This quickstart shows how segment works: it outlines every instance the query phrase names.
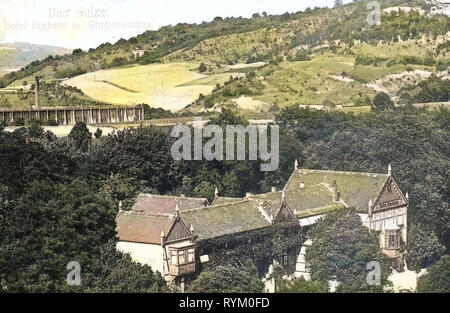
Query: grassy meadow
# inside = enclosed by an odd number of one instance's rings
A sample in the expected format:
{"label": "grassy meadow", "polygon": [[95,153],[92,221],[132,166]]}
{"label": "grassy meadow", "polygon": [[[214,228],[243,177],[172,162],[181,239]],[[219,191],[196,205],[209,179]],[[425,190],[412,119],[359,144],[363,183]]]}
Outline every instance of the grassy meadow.
{"label": "grassy meadow", "polygon": [[198,98],[199,94],[209,94],[219,82],[219,85],[229,79],[230,74],[225,74],[205,75],[197,73],[198,64],[194,63],[172,63],[166,64],[134,65],[89,73],[74,77],[64,82],[64,84],[81,89],[86,95],[95,100],[106,103],[122,105],[131,105],[135,104],[146,103],[153,107],[161,108],[170,110],[174,112],[179,111]]}

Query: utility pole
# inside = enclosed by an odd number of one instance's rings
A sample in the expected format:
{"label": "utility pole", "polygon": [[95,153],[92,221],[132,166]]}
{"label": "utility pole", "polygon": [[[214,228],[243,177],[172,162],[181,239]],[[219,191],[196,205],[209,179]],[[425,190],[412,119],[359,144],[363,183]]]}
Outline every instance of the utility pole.
{"label": "utility pole", "polygon": [[39,108],[39,88],[40,90],[39,81],[39,77],[37,76],[35,76],[35,107],[38,108]]}

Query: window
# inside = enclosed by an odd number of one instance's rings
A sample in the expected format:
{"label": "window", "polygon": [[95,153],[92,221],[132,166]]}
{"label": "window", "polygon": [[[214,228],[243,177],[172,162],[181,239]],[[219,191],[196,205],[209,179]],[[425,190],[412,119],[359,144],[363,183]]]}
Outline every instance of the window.
{"label": "window", "polygon": [[396,247],[396,243],[395,242],[396,240],[395,235],[389,235],[389,247]]}
{"label": "window", "polygon": [[182,265],[186,263],[185,258],[185,251],[179,251],[178,253],[178,257],[179,265]]}
{"label": "window", "polygon": [[396,234],[397,233],[389,232],[388,232],[385,237],[386,243],[385,241],[386,248],[398,248],[398,238]]}
{"label": "window", "polygon": [[194,249],[189,249],[188,252],[188,262],[194,262]]}
{"label": "window", "polygon": [[188,248],[190,249],[184,248],[186,249],[180,250],[176,249],[170,250],[170,262],[172,265],[179,266],[195,262],[195,248],[191,247]]}
{"label": "window", "polygon": [[177,251],[172,250],[171,253],[171,264],[176,265],[178,264]]}

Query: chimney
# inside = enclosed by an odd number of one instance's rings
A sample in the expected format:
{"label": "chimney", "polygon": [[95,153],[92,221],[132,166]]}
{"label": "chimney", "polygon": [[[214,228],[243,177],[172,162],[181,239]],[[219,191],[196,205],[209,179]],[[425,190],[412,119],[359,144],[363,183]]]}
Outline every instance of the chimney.
{"label": "chimney", "polygon": [[277,188],[275,187],[271,187],[271,191],[272,193],[277,192]]}
{"label": "chimney", "polygon": [[247,198],[251,196],[252,194],[249,192],[247,192],[245,197]]}
{"label": "chimney", "polygon": [[373,204],[371,199],[369,199],[368,208],[368,215],[371,216],[372,216],[372,208]]}
{"label": "chimney", "polygon": [[286,196],[284,190],[282,192],[282,202],[285,202],[286,200]]}
{"label": "chimney", "polygon": [[39,108],[39,93],[40,89],[39,80],[39,76],[35,76],[35,107],[38,108]]}
{"label": "chimney", "polygon": [[191,235],[194,235],[194,228],[192,224],[191,225],[190,229]]}
{"label": "chimney", "polygon": [[295,163],[294,166],[295,170],[298,170],[298,159],[295,159]]}
{"label": "chimney", "polygon": [[217,187],[215,189],[214,195],[215,193],[215,198],[218,198],[219,197],[219,193]]}
{"label": "chimney", "polygon": [[119,204],[119,212],[120,214],[123,210],[122,209],[122,202],[120,199]]}
{"label": "chimney", "polygon": [[408,190],[405,195],[406,200],[409,202],[409,195]]}
{"label": "chimney", "polygon": [[392,167],[390,163],[388,166],[388,175],[391,176],[392,176]]}

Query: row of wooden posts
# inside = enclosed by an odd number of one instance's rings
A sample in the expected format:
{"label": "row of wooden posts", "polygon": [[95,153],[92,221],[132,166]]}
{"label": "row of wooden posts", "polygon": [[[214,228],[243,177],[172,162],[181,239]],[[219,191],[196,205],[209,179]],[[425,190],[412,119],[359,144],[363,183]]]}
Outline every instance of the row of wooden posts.
{"label": "row of wooden posts", "polygon": [[3,121],[8,124],[13,123],[19,119],[28,120],[34,119],[48,122],[53,121],[60,125],[73,125],[77,122],[81,121],[87,124],[99,124],[108,123],[127,122],[140,121],[144,119],[144,111],[142,106],[138,106],[134,107],[124,107],[84,108],[36,108],[27,110],[11,109],[0,109],[0,121]]}

